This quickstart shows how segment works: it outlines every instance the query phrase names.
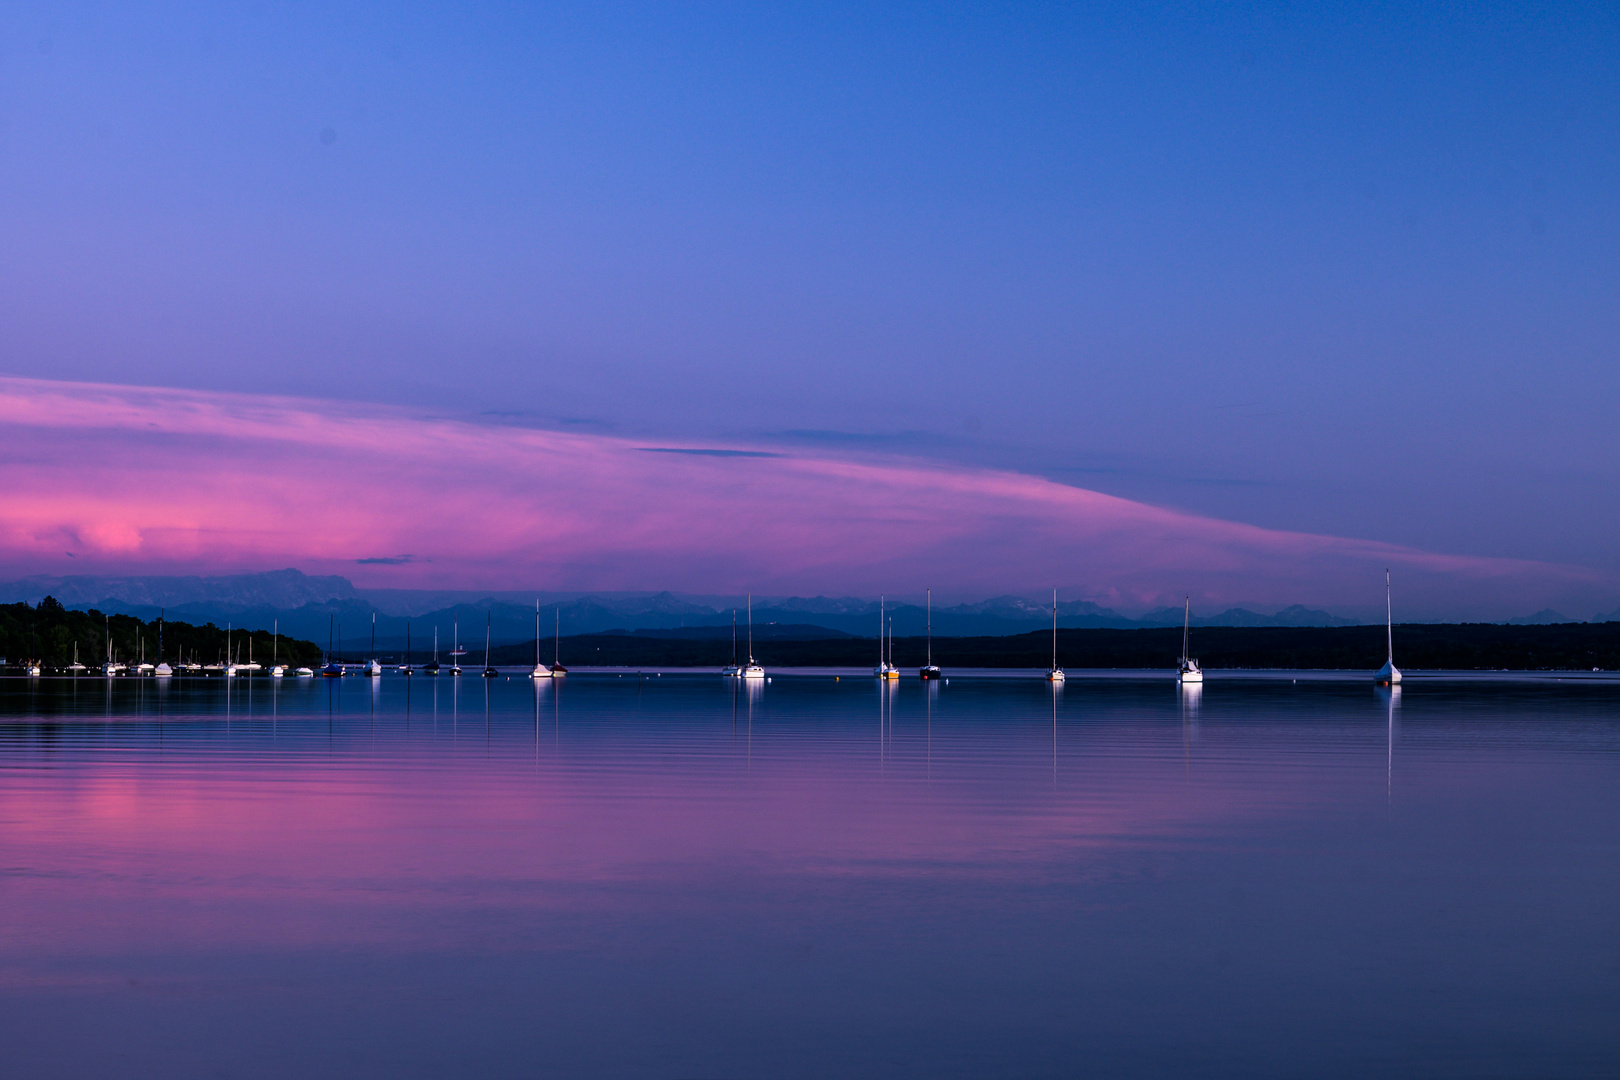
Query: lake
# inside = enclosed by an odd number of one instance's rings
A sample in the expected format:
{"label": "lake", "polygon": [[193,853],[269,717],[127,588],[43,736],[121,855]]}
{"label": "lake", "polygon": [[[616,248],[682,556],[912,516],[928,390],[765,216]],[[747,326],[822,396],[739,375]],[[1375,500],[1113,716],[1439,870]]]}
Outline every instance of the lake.
{"label": "lake", "polygon": [[744,687],[710,673],[576,673],[558,683],[505,679],[0,679],[0,1015],[9,1077],[316,1077],[1599,1076],[1620,1069],[1620,682],[1607,679],[1414,679],[1391,696],[1359,676],[1222,677],[1191,693],[1138,673],[1074,677],[1062,688],[1006,672],[887,687],[854,672],[775,673],[769,685]]}

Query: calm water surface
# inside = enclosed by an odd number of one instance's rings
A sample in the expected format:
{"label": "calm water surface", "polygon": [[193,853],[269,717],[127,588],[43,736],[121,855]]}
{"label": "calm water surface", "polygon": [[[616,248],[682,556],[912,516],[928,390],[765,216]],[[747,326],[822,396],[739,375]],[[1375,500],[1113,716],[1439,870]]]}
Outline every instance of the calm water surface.
{"label": "calm water surface", "polygon": [[730,1077],[1616,1075],[1620,1061],[1620,684],[1498,681],[1413,683],[1393,698],[1360,681],[1214,680],[1190,700],[1165,679],[1075,679],[1055,694],[1034,678],[955,678],[946,686],[789,674],[748,690],[712,675],[575,674],[559,687],[523,679],[243,680],[0,680],[0,1025],[8,1077]]}

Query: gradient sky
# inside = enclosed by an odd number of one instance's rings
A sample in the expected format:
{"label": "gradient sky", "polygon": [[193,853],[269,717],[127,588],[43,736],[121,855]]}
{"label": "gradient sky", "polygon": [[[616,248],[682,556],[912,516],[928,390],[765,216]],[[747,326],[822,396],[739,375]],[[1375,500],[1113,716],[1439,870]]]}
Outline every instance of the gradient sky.
{"label": "gradient sky", "polygon": [[[1620,13],[1603,5],[1342,6],[804,5],[308,5],[229,10],[209,5],[20,4],[0,12],[0,373],[35,378],[346,399],[501,425],[631,440],[791,449],[816,460],[868,453],[1037,477],[1182,513],[1459,557],[1587,566],[1605,580],[1619,574],[1616,431],[1620,150]],[[1278,599],[1325,603],[1332,588]]]}

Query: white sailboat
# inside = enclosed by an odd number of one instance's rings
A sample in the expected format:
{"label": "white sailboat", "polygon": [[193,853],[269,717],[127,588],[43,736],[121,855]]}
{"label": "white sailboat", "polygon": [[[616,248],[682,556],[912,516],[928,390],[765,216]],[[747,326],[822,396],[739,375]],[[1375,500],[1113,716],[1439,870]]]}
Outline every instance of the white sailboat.
{"label": "white sailboat", "polygon": [[[169,664],[163,660],[163,642],[162,638],[163,624],[163,615],[160,611],[160,618],[158,622],[158,656],[159,662],[154,669],[153,674],[157,677],[169,677],[173,675],[173,670]],[[77,664],[77,649],[74,656]]]}
{"label": "white sailboat", "polygon": [[1190,596],[1185,598],[1184,615],[1184,633],[1182,654],[1178,666],[1177,682],[1183,684],[1202,684],[1203,674],[1196,659],[1189,658],[1190,608]]}
{"label": "white sailboat", "polygon": [[1375,684],[1395,687],[1401,683],[1402,675],[1393,663],[1392,634],[1392,604],[1390,590],[1390,572],[1386,568],[1386,627],[1387,659],[1385,664],[1375,675]]}
{"label": "white sailboat", "polygon": [[459,619],[455,618],[453,622],[453,647],[450,653],[451,661],[448,673],[453,676],[459,676],[463,673],[459,661],[460,657],[466,655],[466,650],[459,645]]}
{"label": "white sailboat", "polygon": [[901,674],[900,670],[893,660],[893,639],[892,616],[887,619],[887,672],[881,677],[887,680],[898,680]]}
{"label": "white sailboat", "polygon": [[370,649],[371,657],[363,668],[364,675],[368,677],[380,677],[382,673],[382,666],[376,657],[375,642],[376,617],[374,611],[371,622],[371,645]]}
{"label": "white sailboat", "polygon": [[411,624],[409,620],[407,622],[407,645],[403,661],[397,668],[398,673],[406,675],[413,675],[413,669],[410,662],[411,654]]}
{"label": "white sailboat", "polygon": [[1046,676],[1047,681],[1055,683],[1066,681],[1066,674],[1057,664],[1057,619],[1058,615],[1057,596],[1057,591],[1054,587],[1053,612],[1052,650],[1052,665]]}
{"label": "white sailboat", "polygon": [[79,653],[79,643],[75,639],[74,646],[73,661],[69,666],[67,670],[75,676],[79,675],[79,673],[87,671],[87,667],[80,662]]}
{"label": "white sailboat", "polygon": [[549,666],[543,664],[540,657],[539,633],[540,619],[540,603],[537,597],[535,616],[535,662],[530,677],[536,679],[553,677]]}
{"label": "white sailboat", "polygon": [[764,679],[766,675],[765,669],[757,663],[752,652],[751,592],[748,596],[748,664],[741,670],[740,677],[746,680]]}
{"label": "white sailboat", "polygon": [[115,662],[110,631],[110,617],[104,615],[104,625],[106,637],[106,659],[102,669],[105,676],[114,676],[125,670],[125,665]]}
{"label": "white sailboat", "polygon": [[879,648],[879,662],[874,672],[877,678],[882,679],[898,678],[898,671],[893,668],[888,659],[885,648],[886,642],[885,636],[886,618],[886,597],[880,595]]}
{"label": "white sailboat", "polygon": [[939,680],[942,676],[941,669],[933,663],[931,653],[931,587],[927,591],[927,663],[919,671],[920,678],[926,681]]}

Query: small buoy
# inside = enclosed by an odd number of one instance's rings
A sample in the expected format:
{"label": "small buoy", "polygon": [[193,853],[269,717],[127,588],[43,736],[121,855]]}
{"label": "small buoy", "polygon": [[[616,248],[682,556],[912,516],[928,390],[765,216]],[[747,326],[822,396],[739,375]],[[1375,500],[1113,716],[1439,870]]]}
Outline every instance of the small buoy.
{"label": "small buoy", "polygon": [[835,677],[835,681],[840,681],[840,677],[836,676]]}

